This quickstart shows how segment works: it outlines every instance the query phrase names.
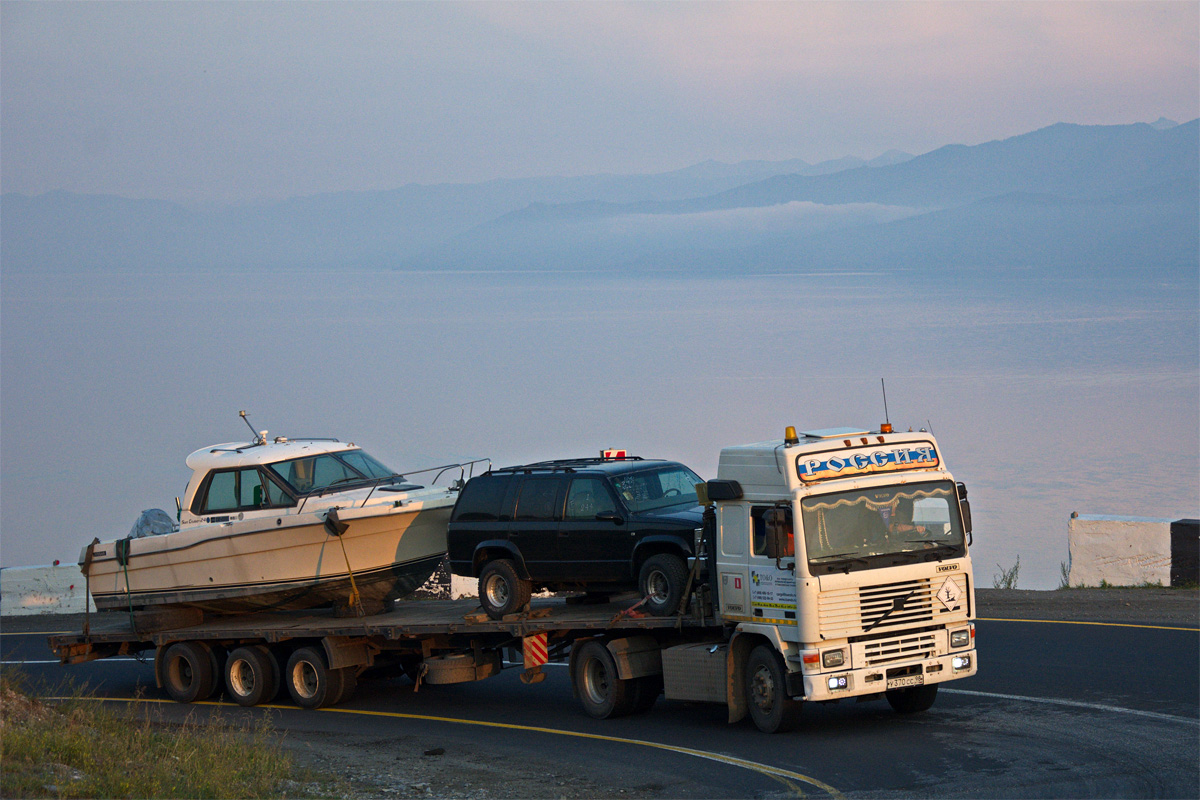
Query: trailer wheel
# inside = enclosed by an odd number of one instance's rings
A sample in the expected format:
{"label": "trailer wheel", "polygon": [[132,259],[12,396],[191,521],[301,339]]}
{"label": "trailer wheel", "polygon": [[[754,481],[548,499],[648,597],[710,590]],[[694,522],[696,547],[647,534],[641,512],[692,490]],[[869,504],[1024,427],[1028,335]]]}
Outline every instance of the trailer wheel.
{"label": "trailer wheel", "polygon": [[508,559],[500,559],[488,563],[481,572],[478,585],[478,592],[481,604],[486,613],[493,619],[500,619],[504,616],[522,610],[530,601],[532,590],[530,581],[521,579],[516,571],[514,562]]}
{"label": "trailer wheel", "polygon": [[254,706],[272,700],[278,690],[277,675],[277,665],[272,665],[272,657],[265,647],[255,646],[243,646],[235,649],[227,656],[224,674],[226,691],[234,701],[243,706]]}
{"label": "trailer wheel", "polygon": [[926,711],[933,705],[936,699],[939,684],[932,684],[915,687],[886,691],[885,697],[894,710],[901,714],[908,714]]}
{"label": "trailer wheel", "polygon": [[342,691],[344,679],[341,670],[329,670],[324,656],[319,650],[309,647],[303,647],[296,650],[288,660],[285,672],[285,678],[288,691],[294,702],[302,708],[313,709],[324,707],[337,701]]}
{"label": "trailer wheel", "polygon": [[687,570],[682,560],[674,554],[661,553],[647,559],[639,571],[639,588],[646,600],[646,609],[655,616],[669,616],[677,614],[687,579]]}
{"label": "trailer wheel", "polygon": [[189,703],[207,698],[211,695],[216,678],[213,669],[214,661],[208,648],[197,642],[184,641],[171,644],[165,652],[162,667],[162,676],[164,685],[171,698],[182,703]]}
{"label": "trailer wheel", "polygon": [[224,687],[223,677],[225,668],[227,653],[224,648],[218,645],[207,645],[213,676],[212,687],[207,695],[197,699],[204,700],[218,696]]}
{"label": "trailer wheel", "polygon": [[785,669],[781,658],[775,650],[765,645],[759,645],[750,652],[745,672],[745,693],[748,710],[756,726],[765,733],[785,732],[794,728],[799,719],[802,702],[786,696]]}
{"label": "trailer wheel", "polygon": [[342,687],[338,697],[332,704],[346,702],[352,698],[357,688],[357,675],[356,668],[352,667],[348,667],[336,671],[341,672]]}
{"label": "trailer wheel", "polygon": [[630,713],[635,703],[634,681],[620,680],[614,659],[604,643],[598,640],[589,640],[582,645],[575,659],[575,673],[573,677],[577,694],[586,713],[597,719],[620,717]]}

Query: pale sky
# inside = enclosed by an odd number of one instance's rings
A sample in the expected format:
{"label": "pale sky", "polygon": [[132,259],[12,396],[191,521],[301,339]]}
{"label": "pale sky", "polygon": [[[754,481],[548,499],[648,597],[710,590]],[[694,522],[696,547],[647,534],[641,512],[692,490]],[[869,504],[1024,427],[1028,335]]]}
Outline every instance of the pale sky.
{"label": "pale sky", "polygon": [[505,177],[666,171],[705,160],[873,157],[893,147],[917,154],[950,143],[974,144],[1030,131],[1059,121],[1106,125],[1200,116],[1200,4],[1195,2],[833,3],[32,3],[3,0],[0,11],[0,190],[36,194],[55,189],[190,202],[238,202],[333,191],[387,189],[409,183],[470,182]]}

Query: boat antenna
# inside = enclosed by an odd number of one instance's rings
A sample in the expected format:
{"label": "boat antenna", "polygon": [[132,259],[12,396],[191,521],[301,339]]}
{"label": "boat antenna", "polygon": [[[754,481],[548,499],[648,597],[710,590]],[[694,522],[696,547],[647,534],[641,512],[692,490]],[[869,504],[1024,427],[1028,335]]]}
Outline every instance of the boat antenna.
{"label": "boat antenna", "polygon": [[881,377],[881,385],[884,409],[885,411],[885,423],[890,424],[890,419],[888,413],[887,403],[886,396],[886,387],[884,378]]}
{"label": "boat antenna", "polygon": [[266,443],[266,431],[260,432],[256,431],[249,421],[245,410],[240,410],[239,415],[250,429],[253,435],[253,444],[261,445]]}

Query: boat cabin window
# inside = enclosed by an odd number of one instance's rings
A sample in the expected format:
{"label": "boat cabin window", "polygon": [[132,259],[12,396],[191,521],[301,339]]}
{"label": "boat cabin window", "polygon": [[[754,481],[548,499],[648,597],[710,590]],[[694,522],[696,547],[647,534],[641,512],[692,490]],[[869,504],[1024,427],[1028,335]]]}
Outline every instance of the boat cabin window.
{"label": "boat cabin window", "polygon": [[288,460],[267,465],[269,470],[298,492],[305,493],[321,490],[340,484],[351,484],[377,481],[394,476],[394,472],[361,450],[356,449],[337,453],[327,453]]}
{"label": "boat cabin window", "polygon": [[256,467],[219,471],[211,474],[203,501],[196,513],[207,513],[285,507],[293,504],[291,497],[272,481],[261,474]]}

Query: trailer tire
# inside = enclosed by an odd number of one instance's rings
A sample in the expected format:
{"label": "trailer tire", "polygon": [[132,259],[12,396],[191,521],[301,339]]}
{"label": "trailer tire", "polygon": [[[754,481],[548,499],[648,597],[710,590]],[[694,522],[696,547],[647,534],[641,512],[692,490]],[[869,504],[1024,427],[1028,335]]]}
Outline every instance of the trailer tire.
{"label": "trailer tire", "polygon": [[335,703],[342,692],[343,676],[339,670],[330,670],[323,654],[318,649],[310,647],[301,647],[291,654],[285,670],[285,680],[288,691],[292,699],[298,706],[308,709],[316,709]]}
{"label": "trailer tire", "polygon": [[520,578],[516,570],[514,562],[508,559],[499,559],[487,563],[479,575],[478,592],[481,605],[489,617],[498,620],[506,615],[518,612],[529,604],[532,592],[531,582]]}
{"label": "trailer tire", "polygon": [[785,667],[778,653],[773,648],[760,644],[752,650],[748,658],[745,673],[745,699],[751,717],[758,729],[766,733],[781,733],[793,729],[799,721],[802,702],[789,697],[786,692]]}
{"label": "trailer tire", "polygon": [[593,718],[602,719],[619,717],[630,713],[635,704],[634,681],[620,679],[615,661],[605,644],[598,640],[589,640],[583,644],[574,660],[575,672],[573,676],[578,697],[586,713]]}
{"label": "trailer tire", "polygon": [[204,644],[208,650],[213,676],[212,687],[207,695],[198,699],[204,700],[219,696],[224,686],[224,675],[227,653],[224,648],[217,645]]}
{"label": "trailer tire", "polygon": [[684,562],[676,555],[668,553],[660,553],[649,558],[643,563],[639,571],[639,589],[646,600],[646,608],[653,616],[671,616],[678,612],[688,575]]}
{"label": "trailer tire", "polygon": [[939,684],[931,684],[922,686],[886,691],[885,696],[888,702],[897,713],[904,714],[918,713],[928,710],[935,702]]}
{"label": "trailer tire", "polygon": [[357,687],[357,672],[355,667],[348,667],[333,671],[340,672],[341,688],[338,697],[330,702],[330,706],[350,700],[353,696]]}
{"label": "trailer tire", "polygon": [[216,678],[213,669],[214,660],[209,649],[198,642],[185,641],[174,643],[168,646],[164,654],[162,668],[163,684],[171,698],[178,702],[189,703],[205,699],[211,695]]}
{"label": "trailer tire", "polygon": [[242,646],[232,651],[226,659],[224,674],[226,691],[235,702],[242,706],[255,706],[273,699],[278,689],[277,664],[272,663],[273,659],[265,647],[257,646]]}

